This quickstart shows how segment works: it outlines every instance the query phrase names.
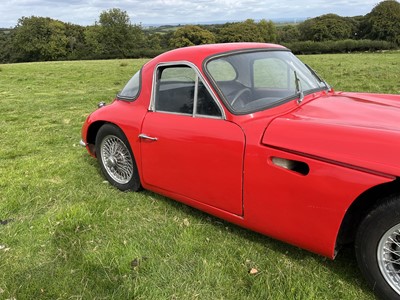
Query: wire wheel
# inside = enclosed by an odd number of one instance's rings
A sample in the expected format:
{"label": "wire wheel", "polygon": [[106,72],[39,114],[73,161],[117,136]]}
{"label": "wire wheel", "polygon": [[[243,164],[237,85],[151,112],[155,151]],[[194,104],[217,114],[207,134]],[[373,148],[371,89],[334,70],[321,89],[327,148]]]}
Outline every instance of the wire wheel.
{"label": "wire wheel", "polygon": [[383,276],[389,285],[395,290],[397,294],[400,294],[400,224],[397,224],[388,230],[381,238],[378,245],[377,254],[378,265]]}
{"label": "wire wheel", "polygon": [[127,184],[132,178],[134,170],[132,157],[129,150],[123,141],[119,138],[113,135],[108,135],[102,139],[100,147],[102,163],[108,175],[115,181],[120,184]]}

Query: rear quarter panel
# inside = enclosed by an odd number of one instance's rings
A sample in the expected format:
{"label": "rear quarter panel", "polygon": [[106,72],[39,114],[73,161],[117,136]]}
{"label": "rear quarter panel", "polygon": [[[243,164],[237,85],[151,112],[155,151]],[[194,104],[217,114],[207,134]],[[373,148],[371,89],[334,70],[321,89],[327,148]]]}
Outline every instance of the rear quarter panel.
{"label": "rear quarter panel", "polygon": [[[82,129],[82,137],[85,142],[87,142],[87,135],[90,130],[91,126],[95,126],[96,122],[116,124],[124,133],[128,140],[135,158],[138,167],[140,166],[141,156],[140,144],[138,136],[140,133],[143,121],[149,107],[152,88],[152,74],[153,68],[148,64],[143,67],[142,71],[141,86],[139,95],[134,101],[114,100],[112,103],[94,111],[87,119]],[[139,177],[142,173],[140,167],[139,170]]]}
{"label": "rear quarter panel", "polygon": [[[336,240],[342,220],[351,203],[361,194],[368,189],[379,184],[394,180],[393,179],[364,172],[293,154],[261,145],[248,146],[245,161],[244,197],[244,213],[247,225],[251,229],[272,237],[334,259]],[[306,162],[311,170],[306,176],[274,165],[271,160],[272,156]]]}

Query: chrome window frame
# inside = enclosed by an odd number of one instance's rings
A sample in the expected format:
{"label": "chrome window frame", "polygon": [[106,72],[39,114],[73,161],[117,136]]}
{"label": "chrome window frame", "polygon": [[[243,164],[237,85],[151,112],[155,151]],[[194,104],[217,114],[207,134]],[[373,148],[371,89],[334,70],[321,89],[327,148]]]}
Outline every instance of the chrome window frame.
{"label": "chrome window frame", "polygon": [[[152,87],[151,94],[151,98],[148,110],[154,112],[164,113],[178,115],[186,116],[190,116],[194,118],[204,118],[219,119],[226,120],[226,116],[225,111],[222,105],[204,77],[199,70],[196,65],[188,61],[176,61],[170,62],[160,63],[156,65],[153,72]],[[192,114],[181,113],[177,112],[164,111],[155,109],[157,88],[157,75],[160,68],[167,67],[173,67],[175,66],[177,67],[182,66],[186,66],[192,69],[196,73],[195,84],[193,110]],[[198,90],[199,81],[200,79],[206,88],[206,89],[211,95],[212,99],[219,109],[221,116],[213,116],[209,115],[197,114]]]}

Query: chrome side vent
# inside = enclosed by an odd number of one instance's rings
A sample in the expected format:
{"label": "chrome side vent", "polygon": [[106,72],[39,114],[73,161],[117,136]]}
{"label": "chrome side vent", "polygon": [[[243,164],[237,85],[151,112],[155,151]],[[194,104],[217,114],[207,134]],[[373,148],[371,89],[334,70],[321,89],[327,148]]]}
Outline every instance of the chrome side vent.
{"label": "chrome side vent", "polygon": [[302,175],[308,175],[309,171],[310,171],[309,166],[305,163],[300,161],[292,160],[276,157],[272,157],[271,160],[273,164],[282,168],[298,173]]}

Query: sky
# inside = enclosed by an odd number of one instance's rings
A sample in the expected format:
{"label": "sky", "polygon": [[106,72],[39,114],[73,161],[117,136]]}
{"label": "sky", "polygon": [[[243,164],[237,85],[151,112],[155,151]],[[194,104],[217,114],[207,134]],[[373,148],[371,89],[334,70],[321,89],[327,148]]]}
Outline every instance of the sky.
{"label": "sky", "polygon": [[328,13],[333,13],[343,16],[349,16],[364,15],[370,12],[375,5],[381,1],[377,0],[266,0],[194,0],[190,1],[180,0],[0,0],[0,28],[7,28],[14,27],[17,23],[19,18],[33,16],[48,17],[65,22],[82,25],[93,25],[98,19],[101,12],[113,8],[118,8],[127,12],[132,23],[145,25],[160,24],[184,24],[188,23],[195,24],[219,21],[242,21],[249,18],[257,20],[262,19],[272,20],[282,18],[301,18],[314,17]]}

